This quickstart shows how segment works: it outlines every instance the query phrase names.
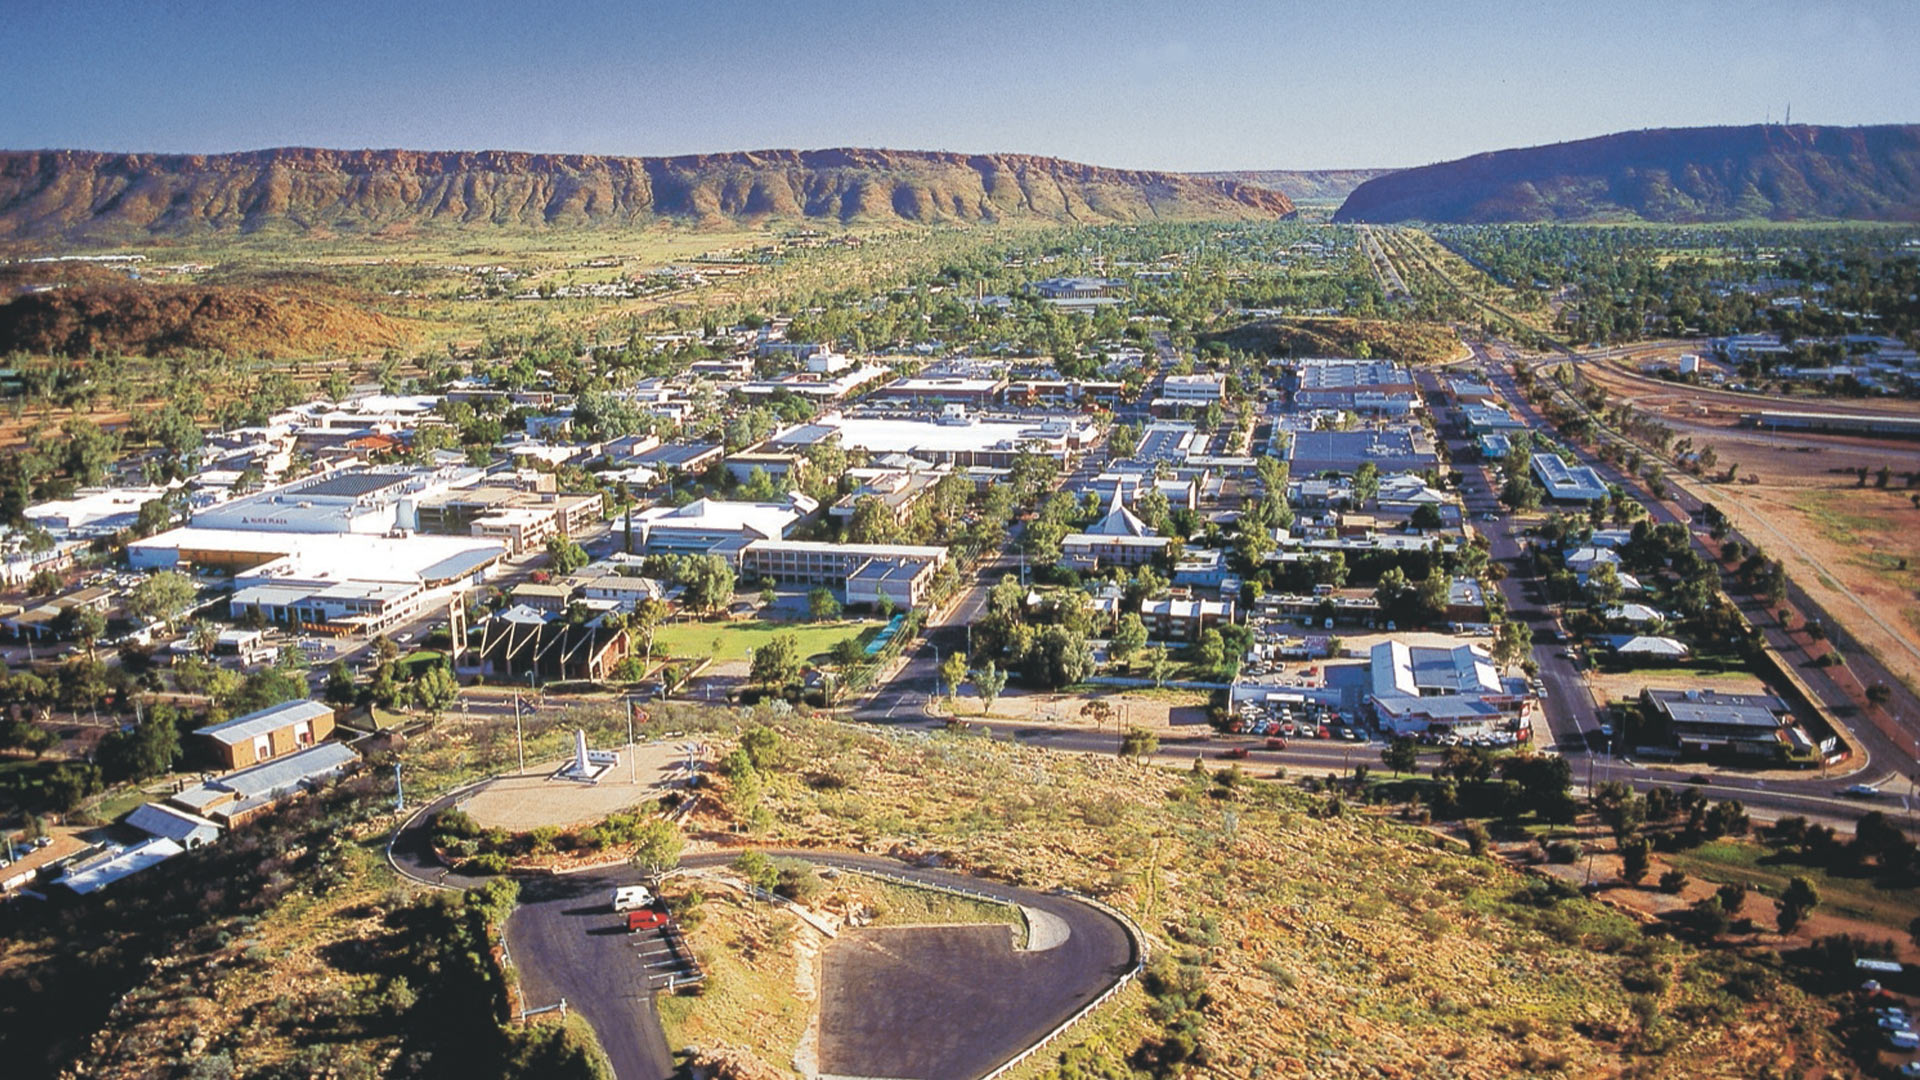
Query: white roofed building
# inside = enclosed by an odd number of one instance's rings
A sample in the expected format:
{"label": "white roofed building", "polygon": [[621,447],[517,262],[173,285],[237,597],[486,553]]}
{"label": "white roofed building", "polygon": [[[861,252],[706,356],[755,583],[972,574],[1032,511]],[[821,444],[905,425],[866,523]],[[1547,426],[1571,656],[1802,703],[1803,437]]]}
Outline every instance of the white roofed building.
{"label": "white roofed building", "polygon": [[1371,654],[1371,699],[1381,726],[1398,735],[1432,733],[1486,733],[1524,729],[1530,712],[1530,703],[1521,680],[1503,680],[1488,654],[1477,643],[1446,647],[1411,646],[1397,640],[1375,644]]}

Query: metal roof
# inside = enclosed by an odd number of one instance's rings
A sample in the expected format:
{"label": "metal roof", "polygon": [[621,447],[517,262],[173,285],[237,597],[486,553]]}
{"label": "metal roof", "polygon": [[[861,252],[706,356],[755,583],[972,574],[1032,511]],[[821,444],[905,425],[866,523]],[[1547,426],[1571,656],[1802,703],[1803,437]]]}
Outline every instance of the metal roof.
{"label": "metal roof", "polygon": [[301,721],[310,721],[334,714],[331,707],[308,699],[277,705],[222,723],[196,729],[194,734],[208,736],[228,745],[235,745]]}
{"label": "metal roof", "polygon": [[214,783],[238,794],[243,800],[269,798],[290,792],[301,784],[331,775],[360,760],[358,754],[344,743],[326,742],[305,750],[218,778]]}

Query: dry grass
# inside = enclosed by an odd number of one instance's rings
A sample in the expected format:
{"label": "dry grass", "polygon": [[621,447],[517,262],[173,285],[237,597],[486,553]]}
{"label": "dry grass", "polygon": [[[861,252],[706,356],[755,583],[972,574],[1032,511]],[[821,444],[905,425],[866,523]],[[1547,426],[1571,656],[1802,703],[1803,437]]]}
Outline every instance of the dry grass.
{"label": "dry grass", "polygon": [[[1563,1055],[1573,1075],[1606,1075],[1628,1068],[1641,1050],[1658,1045],[1663,1069],[1706,1076],[1751,1076],[1780,1061],[1834,1062],[1823,1008],[1781,983],[1753,1005],[1726,995],[1708,970],[1715,958],[1643,933],[1636,921],[1577,898],[1538,908],[1522,901],[1523,876],[1499,864],[1434,848],[1431,838],[1350,809],[1336,818],[1318,815],[1319,798],[1263,785],[1243,786],[1225,797],[1185,773],[1139,768],[1108,758],[1058,754],[961,735],[883,735],[783,718],[790,768],[768,785],[772,824],[757,841],[933,856],[974,874],[1040,888],[1067,886],[1100,896],[1133,915],[1163,948],[1191,954],[1203,965],[1213,998],[1205,1011],[1216,1064],[1234,1075],[1510,1075],[1532,1051]],[[1137,998],[1064,1048],[1087,1068],[1110,1069],[1159,1030]],[[1678,973],[1660,1003],[1662,1017],[1693,1016],[1692,1023],[1659,1018],[1642,1031],[1620,976],[1650,957]]]}

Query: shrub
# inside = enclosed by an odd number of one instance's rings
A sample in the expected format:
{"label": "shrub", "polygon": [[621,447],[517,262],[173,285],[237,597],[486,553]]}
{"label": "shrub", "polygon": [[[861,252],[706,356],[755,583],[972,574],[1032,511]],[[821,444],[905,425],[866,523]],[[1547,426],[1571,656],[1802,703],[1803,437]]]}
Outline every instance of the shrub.
{"label": "shrub", "polygon": [[1658,885],[1661,891],[1671,894],[1678,894],[1684,889],[1689,880],[1688,875],[1677,869],[1671,869],[1661,875]]}
{"label": "shrub", "polygon": [[1486,855],[1489,843],[1489,835],[1485,826],[1477,821],[1470,821],[1464,831],[1466,841],[1470,854],[1476,857]]}
{"label": "shrub", "polygon": [[460,873],[466,875],[497,875],[507,873],[511,866],[506,856],[495,853],[488,853],[466,859],[457,867]]}

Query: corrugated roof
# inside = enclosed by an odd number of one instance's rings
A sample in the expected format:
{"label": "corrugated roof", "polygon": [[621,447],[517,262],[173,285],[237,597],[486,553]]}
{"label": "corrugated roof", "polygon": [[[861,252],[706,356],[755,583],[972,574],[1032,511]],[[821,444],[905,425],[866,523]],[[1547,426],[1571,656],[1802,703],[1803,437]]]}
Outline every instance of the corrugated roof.
{"label": "corrugated roof", "polygon": [[199,728],[193,733],[211,737],[227,745],[234,745],[301,721],[310,721],[333,714],[332,708],[319,702],[303,700],[272,706],[223,723]]}
{"label": "corrugated roof", "polygon": [[272,761],[221,777],[215,783],[236,793],[246,800],[270,797],[289,792],[302,783],[330,775],[359,760],[358,754],[344,743],[328,742]]}

